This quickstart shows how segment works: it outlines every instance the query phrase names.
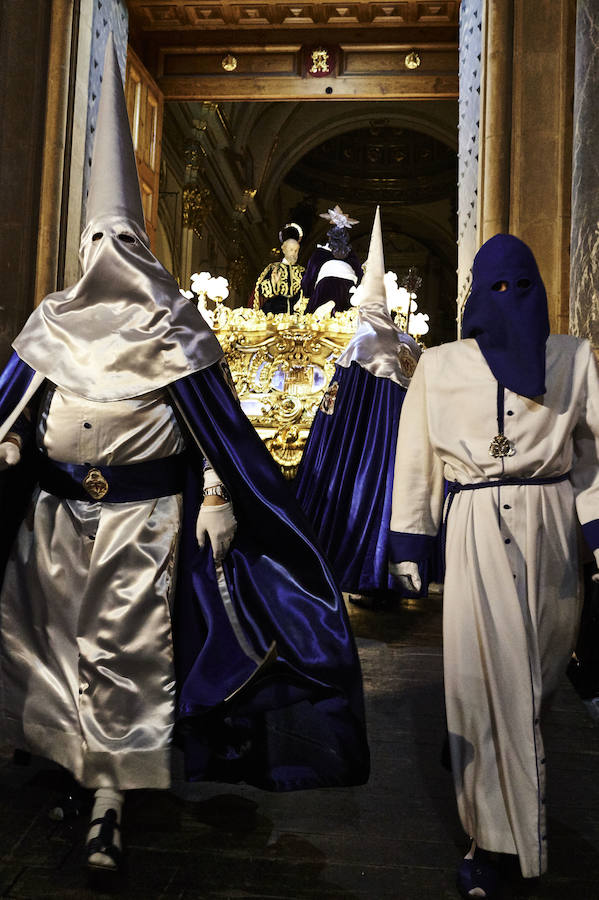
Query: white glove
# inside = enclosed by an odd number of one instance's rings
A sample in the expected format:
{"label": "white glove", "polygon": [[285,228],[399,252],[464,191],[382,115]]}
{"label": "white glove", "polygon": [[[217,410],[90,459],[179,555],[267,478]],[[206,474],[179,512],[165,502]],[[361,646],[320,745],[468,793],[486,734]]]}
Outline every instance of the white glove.
{"label": "white glove", "polygon": [[397,563],[390,563],[389,570],[392,575],[397,578],[403,589],[408,591],[415,592],[420,591],[422,584],[418,566],[415,562],[407,561]]}
{"label": "white glove", "polygon": [[21,454],[19,446],[11,441],[5,441],[0,444],[0,471],[15,465],[20,462]]}
{"label": "white glove", "polygon": [[222,504],[208,506],[204,503],[200,508],[196,524],[196,534],[198,545],[203,548],[207,534],[213,551],[215,563],[220,563],[226,554],[233,539],[237,525],[231,502]]}
{"label": "white glove", "polygon": [[[594,556],[597,567],[599,568],[599,549],[593,551]],[[592,580],[595,582],[599,582],[599,571],[592,576]],[[0,449],[2,446],[4,445],[0,445]]]}

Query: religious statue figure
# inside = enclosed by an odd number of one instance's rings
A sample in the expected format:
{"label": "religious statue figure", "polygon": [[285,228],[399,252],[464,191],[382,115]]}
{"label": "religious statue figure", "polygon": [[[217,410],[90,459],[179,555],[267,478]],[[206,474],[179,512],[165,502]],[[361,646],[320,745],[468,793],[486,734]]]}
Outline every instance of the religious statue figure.
{"label": "religious statue figure", "polygon": [[324,245],[317,245],[309,260],[301,285],[304,296],[308,298],[306,313],[312,313],[326,303],[333,302],[332,313],[349,309],[350,305],[351,289],[358,285],[362,277],[362,269],[359,261],[349,242],[349,229],[359,221],[347,216],[338,205],[319,216],[332,223],[327,235],[329,241]]}
{"label": "religious statue figure", "polygon": [[297,263],[303,232],[300,226],[296,223],[287,223],[278,234],[283,255],[282,260],[269,264],[260,275],[256,283],[254,293],[254,308],[261,308],[265,314],[270,312],[274,314],[291,313],[295,304],[302,296],[301,285],[304,267]]}

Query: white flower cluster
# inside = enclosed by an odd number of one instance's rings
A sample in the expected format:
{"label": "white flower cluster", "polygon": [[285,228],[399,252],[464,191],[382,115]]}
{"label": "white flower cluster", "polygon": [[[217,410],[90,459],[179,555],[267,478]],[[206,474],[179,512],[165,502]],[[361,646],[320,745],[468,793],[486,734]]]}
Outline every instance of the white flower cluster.
{"label": "white flower cluster", "polygon": [[429,331],[429,315],[422,312],[417,312],[418,306],[416,300],[417,294],[408,292],[404,286],[398,286],[396,273],[389,271],[384,275],[384,281],[389,312],[398,314],[401,326],[413,337],[420,337]]}
{"label": "white flower cluster", "polygon": [[223,301],[229,296],[228,280],[222,276],[212,276],[210,272],[205,272],[195,273],[191,276],[191,290],[184,291],[180,288],[180,292],[185,298],[195,302],[197,298],[197,305],[198,309],[210,327],[214,327],[214,310],[208,309],[206,305],[206,299]]}

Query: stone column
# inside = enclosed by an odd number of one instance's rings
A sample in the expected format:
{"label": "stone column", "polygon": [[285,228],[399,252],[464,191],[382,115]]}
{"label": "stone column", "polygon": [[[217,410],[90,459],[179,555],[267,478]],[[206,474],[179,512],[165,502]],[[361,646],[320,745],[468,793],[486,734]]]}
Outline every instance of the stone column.
{"label": "stone column", "polygon": [[[471,224],[460,235],[460,286],[464,293],[466,266],[471,264],[474,253],[485,240],[500,232],[510,232],[528,243],[536,256],[547,291],[552,332],[568,331],[569,255],[573,68],[575,0],[539,0],[534,5],[514,0],[485,0],[481,3],[483,16],[481,45],[480,122],[478,137],[478,191],[471,182],[459,181],[460,214],[470,206],[476,218],[476,231]],[[469,67],[463,66],[463,52],[477,30],[472,21],[463,37],[464,49],[460,49],[460,97],[470,95],[475,64],[471,58]],[[476,147],[475,132],[467,117],[460,114],[460,155],[464,144],[462,134]],[[465,7],[476,18],[475,0],[469,0]]]}
{"label": "stone column", "polygon": [[538,0],[533,4],[514,2],[511,163],[510,168],[510,231],[528,244],[534,251],[547,291],[552,332],[568,332],[568,327],[571,211],[570,202],[572,162],[572,98],[574,79],[575,0]]}
{"label": "stone column", "polygon": [[483,40],[484,74],[481,86],[481,102],[482,136],[480,154],[479,231],[481,244],[497,233],[504,233],[509,230],[510,206],[511,127],[512,123],[513,0],[492,0],[487,5]]}
{"label": "stone column", "polygon": [[578,0],[576,27],[576,41],[572,199],[571,280],[570,324],[572,333],[589,338],[595,348],[599,348],[599,167],[598,163],[599,127],[599,0]]}

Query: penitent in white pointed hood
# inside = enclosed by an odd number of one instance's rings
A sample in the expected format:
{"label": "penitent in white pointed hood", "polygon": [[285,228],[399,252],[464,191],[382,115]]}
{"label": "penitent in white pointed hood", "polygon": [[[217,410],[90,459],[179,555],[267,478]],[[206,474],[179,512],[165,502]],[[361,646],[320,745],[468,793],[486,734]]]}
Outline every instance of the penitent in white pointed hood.
{"label": "penitent in white pointed hood", "polygon": [[384,279],[385,269],[380,207],[377,207],[372,230],[365,273],[356,294],[359,299],[359,326],[348,346],[336,363],[347,368],[354,362],[375,376],[389,379],[407,388],[421,352],[420,348],[414,339],[397,328],[388,310]]}
{"label": "penitent in white pointed hood", "polygon": [[98,112],[86,212],[86,222],[109,215],[120,216],[136,223],[142,232],[145,227],[137,169],[119,65],[111,32],[106,47],[100,100]]}
{"label": "penitent in white pointed hood", "polygon": [[222,357],[222,348],[196,308],[180,294],[178,284],[151,252],[145,228],[138,177],[121,76],[111,35],[106,49],[87,209],[87,224],[82,234],[80,252],[83,277],[73,286],[45,297],[12,345],[21,359],[59,386],[91,400],[108,401],[133,397],[165,386],[178,379],[209,366]]}
{"label": "penitent in white pointed hood", "polygon": [[366,307],[380,307],[381,311],[387,310],[387,304],[384,280],[385,269],[382,234],[380,211],[380,207],[377,207],[370,240],[369,249],[364,275],[359,288],[360,298],[359,308],[363,311]]}

